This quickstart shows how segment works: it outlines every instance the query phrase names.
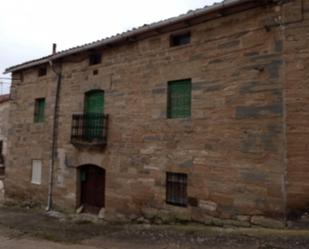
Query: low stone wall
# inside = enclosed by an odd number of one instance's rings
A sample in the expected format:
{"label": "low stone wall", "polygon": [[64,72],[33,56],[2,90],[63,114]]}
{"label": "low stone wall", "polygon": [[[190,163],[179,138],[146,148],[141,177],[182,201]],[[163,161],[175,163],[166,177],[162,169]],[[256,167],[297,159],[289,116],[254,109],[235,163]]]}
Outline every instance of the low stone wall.
{"label": "low stone wall", "polygon": [[154,224],[160,225],[163,224],[191,223],[196,223],[203,224],[208,226],[231,227],[243,227],[247,228],[252,227],[260,227],[280,229],[286,227],[285,219],[281,218],[270,218],[260,215],[253,216],[245,215],[238,215],[229,219],[224,219],[216,217],[213,215],[199,212],[195,210],[188,212],[189,211],[181,208],[178,211],[170,212],[170,210],[160,210],[152,208],[144,208],[142,215],[132,215],[126,216],[122,214],[118,213],[113,213],[105,212],[104,217],[97,217],[102,218],[108,221],[127,222],[139,223]]}

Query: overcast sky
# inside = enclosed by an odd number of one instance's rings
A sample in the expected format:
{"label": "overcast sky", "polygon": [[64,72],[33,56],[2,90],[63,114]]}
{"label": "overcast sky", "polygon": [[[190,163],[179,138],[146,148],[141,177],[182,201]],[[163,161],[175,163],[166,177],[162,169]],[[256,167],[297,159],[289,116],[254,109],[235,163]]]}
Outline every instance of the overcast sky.
{"label": "overcast sky", "polygon": [[[0,77],[10,77],[10,75],[1,75],[6,68],[20,63],[47,55],[51,53],[52,43],[57,43],[57,50],[61,50],[107,37],[127,30],[132,28],[178,15],[186,12],[191,9],[200,8],[221,0],[158,0],[154,1],[138,0],[122,1],[116,0],[112,1],[96,0],[79,1],[77,0],[54,0],[50,1],[38,0],[1,0],[0,31]],[[8,93],[8,84],[0,84],[0,94]],[[8,80],[0,79],[0,82],[9,82]]]}

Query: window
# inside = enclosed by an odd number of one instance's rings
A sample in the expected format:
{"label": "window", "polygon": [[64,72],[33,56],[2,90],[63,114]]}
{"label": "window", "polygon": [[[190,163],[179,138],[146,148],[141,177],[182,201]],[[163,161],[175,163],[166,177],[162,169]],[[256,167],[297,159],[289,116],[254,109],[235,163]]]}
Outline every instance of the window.
{"label": "window", "polygon": [[178,81],[173,81],[168,83],[168,103],[167,112],[168,118],[181,118],[190,117],[191,115],[191,80],[182,80]]}
{"label": "window", "polygon": [[168,172],[166,176],[166,203],[181,206],[187,206],[187,176],[186,174],[176,173],[172,173]]}
{"label": "window", "polygon": [[42,161],[40,160],[32,160],[32,172],[31,183],[40,185],[41,184],[42,172]]}
{"label": "window", "polygon": [[47,74],[47,67],[42,67],[38,69],[38,75],[39,77],[44,76]]}
{"label": "window", "polygon": [[44,118],[45,114],[44,115],[45,109],[45,98],[40,98],[35,100],[35,107],[34,118],[34,122],[37,123],[44,122]]}
{"label": "window", "polygon": [[93,65],[100,64],[101,62],[101,53],[94,53],[90,55],[89,58],[89,65]]}
{"label": "window", "polygon": [[191,34],[190,32],[186,32],[186,33],[171,35],[170,38],[170,45],[171,47],[185,45],[185,44],[189,44],[191,41]]}

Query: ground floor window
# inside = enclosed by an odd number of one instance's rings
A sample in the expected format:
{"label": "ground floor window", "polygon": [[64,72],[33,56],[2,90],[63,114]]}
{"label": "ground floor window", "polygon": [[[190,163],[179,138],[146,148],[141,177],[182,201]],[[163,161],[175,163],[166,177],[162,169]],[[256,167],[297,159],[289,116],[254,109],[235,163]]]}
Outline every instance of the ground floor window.
{"label": "ground floor window", "polygon": [[39,185],[41,184],[42,176],[42,161],[40,160],[32,160],[32,172],[31,183]]}
{"label": "ground floor window", "polygon": [[166,202],[169,204],[181,206],[187,206],[187,174],[167,172],[166,179]]}

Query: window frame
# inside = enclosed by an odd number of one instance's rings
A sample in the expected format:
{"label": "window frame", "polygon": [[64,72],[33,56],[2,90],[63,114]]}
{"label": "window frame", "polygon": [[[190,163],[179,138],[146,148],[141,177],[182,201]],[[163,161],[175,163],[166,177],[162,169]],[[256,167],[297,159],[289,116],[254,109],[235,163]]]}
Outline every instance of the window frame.
{"label": "window frame", "polygon": [[34,123],[43,123],[45,120],[45,110],[46,102],[45,98],[37,98],[36,100],[35,98],[34,115]]}
{"label": "window frame", "polygon": [[174,47],[187,46],[185,45],[191,44],[192,40],[192,36],[191,31],[184,31],[184,32],[172,34],[170,36],[170,47]]}
{"label": "window frame", "polygon": [[[192,114],[192,80],[190,79],[183,79],[181,80],[170,81],[168,82],[167,91],[167,118],[170,119],[178,119],[191,118]],[[173,110],[177,109],[176,106],[173,106],[173,99],[172,92],[176,89],[172,90],[174,84],[174,88],[177,88],[175,87],[178,83],[179,85],[184,84],[188,84],[188,99],[182,100],[180,100],[184,102],[188,101],[188,105],[187,107],[184,103],[182,107],[183,111],[183,114],[181,114],[181,110],[178,114],[173,112],[176,112]],[[179,111],[180,109],[182,108],[178,107]],[[185,111],[187,108],[187,112]]]}
{"label": "window frame", "polygon": [[[166,173],[166,203],[172,205],[183,207],[187,207],[188,205],[188,195],[187,191],[188,187],[188,174],[183,173],[167,172]],[[174,189],[177,188],[176,190]]]}
{"label": "window frame", "polygon": [[47,66],[43,66],[45,67],[39,67],[38,70],[38,77],[42,77],[47,75]]}
{"label": "window frame", "polygon": [[101,64],[102,60],[102,53],[98,52],[93,52],[95,53],[91,53],[88,58],[89,67],[90,66]]}

